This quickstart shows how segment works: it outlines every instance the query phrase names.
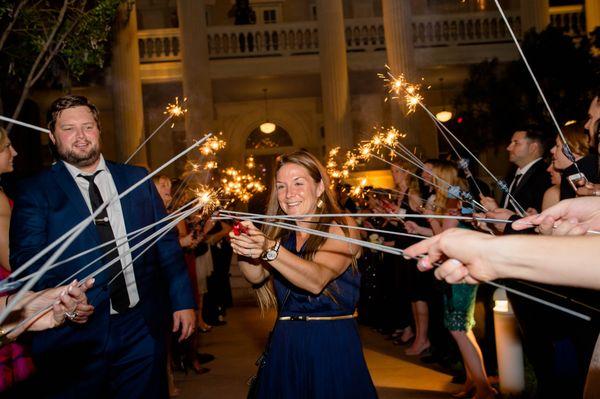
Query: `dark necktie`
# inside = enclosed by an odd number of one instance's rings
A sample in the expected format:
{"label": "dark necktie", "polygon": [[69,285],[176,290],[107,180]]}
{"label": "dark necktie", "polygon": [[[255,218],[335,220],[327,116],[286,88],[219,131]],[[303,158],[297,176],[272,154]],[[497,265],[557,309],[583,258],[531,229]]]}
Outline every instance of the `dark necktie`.
{"label": "dark necktie", "polygon": [[511,193],[514,193],[519,184],[521,179],[523,175],[524,174],[520,173],[515,175],[514,182],[512,186]]}
{"label": "dark necktie", "polygon": [[[110,285],[110,297],[113,309],[118,312],[121,313],[129,308],[130,303],[121,262],[117,261],[108,268]],[[113,240],[112,243],[103,247],[105,253],[111,252],[105,258],[105,264],[115,259],[118,255],[114,234],[110,225],[106,207],[96,216],[95,222],[96,228],[102,244]],[[99,170],[92,175],[85,175],[79,174],[79,177],[86,179],[89,183],[89,187],[88,191],[92,209],[94,213],[104,202],[99,189],[94,181],[95,177],[103,170]]]}

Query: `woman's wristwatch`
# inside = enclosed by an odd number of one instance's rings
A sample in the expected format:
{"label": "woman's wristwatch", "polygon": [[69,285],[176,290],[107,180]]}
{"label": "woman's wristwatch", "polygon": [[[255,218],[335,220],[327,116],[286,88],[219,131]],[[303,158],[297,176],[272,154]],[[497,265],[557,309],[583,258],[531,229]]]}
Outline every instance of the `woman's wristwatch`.
{"label": "woman's wristwatch", "polygon": [[273,261],[277,258],[281,243],[280,244],[280,240],[277,240],[274,246],[266,250],[261,254],[261,258],[266,261]]}

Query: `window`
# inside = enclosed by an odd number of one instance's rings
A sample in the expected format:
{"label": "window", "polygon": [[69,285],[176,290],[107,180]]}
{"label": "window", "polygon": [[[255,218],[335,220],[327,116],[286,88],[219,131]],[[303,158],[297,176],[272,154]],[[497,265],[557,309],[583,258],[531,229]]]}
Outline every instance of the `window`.
{"label": "window", "polygon": [[269,10],[263,10],[263,23],[266,24],[272,24],[277,22],[277,16],[276,11],[275,9],[271,9]]}
{"label": "window", "polygon": [[256,16],[256,24],[274,24],[282,22],[282,8],[280,4],[267,3],[269,4],[256,4],[251,6],[255,12]]}

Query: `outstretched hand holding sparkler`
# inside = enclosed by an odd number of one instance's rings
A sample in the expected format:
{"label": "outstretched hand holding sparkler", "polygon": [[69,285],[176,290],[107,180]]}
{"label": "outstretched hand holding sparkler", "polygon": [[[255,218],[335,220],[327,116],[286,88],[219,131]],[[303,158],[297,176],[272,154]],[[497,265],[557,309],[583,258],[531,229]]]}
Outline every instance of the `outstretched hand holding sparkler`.
{"label": "outstretched hand holding sparkler", "polygon": [[[596,239],[592,237],[543,237],[534,235],[520,236],[513,235],[496,237],[463,229],[452,229],[420,242],[406,249],[405,254],[412,257],[422,256],[417,265],[420,270],[429,270],[435,267],[435,276],[452,284],[459,283],[477,284],[481,282],[487,282],[494,285],[493,280],[500,278],[513,278],[552,284],[568,285],[596,289],[600,288],[600,280],[596,260],[600,254]],[[524,293],[518,294],[589,321],[590,317]],[[579,266],[575,269],[563,266],[574,262]],[[548,257],[547,253],[552,253],[553,257]],[[508,291],[515,291],[505,286]]]}

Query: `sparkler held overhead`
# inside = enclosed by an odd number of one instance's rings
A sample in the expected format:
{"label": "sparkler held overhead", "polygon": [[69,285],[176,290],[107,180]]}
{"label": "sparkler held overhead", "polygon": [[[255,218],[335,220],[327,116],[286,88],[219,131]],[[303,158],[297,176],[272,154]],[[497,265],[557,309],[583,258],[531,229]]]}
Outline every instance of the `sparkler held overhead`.
{"label": "sparkler held overhead", "polygon": [[[454,133],[452,133],[444,123],[438,121],[434,114],[422,103],[423,97],[417,94],[421,86],[412,84],[406,81],[403,75],[396,77],[391,73],[388,66],[386,74],[380,74],[378,75],[386,84],[390,93],[400,94],[404,93],[405,101],[409,104],[419,105],[423,109],[439,128],[440,128],[459,144],[484,170],[495,182],[501,191],[507,195],[510,201],[514,206],[520,216],[525,215],[525,211],[521,205],[517,202],[511,194],[508,185],[503,181],[499,179],[481,162],[477,156],[470,151]],[[461,160],[462,158],[459,153],[455,151]],[[450,140],[444,135],[448,141]]]}
{"label": "sparkler held overhead", "polygon": [[[187,109],[183,108],[183,104],[188,100],[185,97],[182,104],[179,103],[179,98],[176,96],[174,104],[168,104],[164,113],[167,117],[142,143],[138,146],[125,162],[127,165],[143,147],[151,140],[154,135],[158,133],[163,126],[175,118],[180,117],[187,113]],[[174,126],[174,121],[170,127],[173,128]]]}

